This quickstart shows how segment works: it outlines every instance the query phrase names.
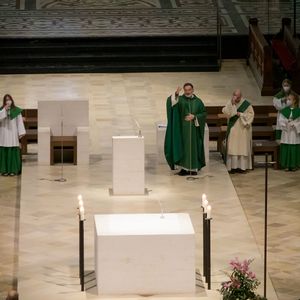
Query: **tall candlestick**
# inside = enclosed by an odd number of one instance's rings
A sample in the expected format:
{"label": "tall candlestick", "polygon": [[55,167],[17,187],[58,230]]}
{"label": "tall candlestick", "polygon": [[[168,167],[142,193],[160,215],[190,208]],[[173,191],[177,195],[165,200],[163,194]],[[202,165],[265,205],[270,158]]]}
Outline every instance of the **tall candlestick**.
{"label": "tall candlestick", "polygon": [[211,219],[211,212],[212,208],[211,205],[208,205],[206,209],[207,213],[207,219]]}

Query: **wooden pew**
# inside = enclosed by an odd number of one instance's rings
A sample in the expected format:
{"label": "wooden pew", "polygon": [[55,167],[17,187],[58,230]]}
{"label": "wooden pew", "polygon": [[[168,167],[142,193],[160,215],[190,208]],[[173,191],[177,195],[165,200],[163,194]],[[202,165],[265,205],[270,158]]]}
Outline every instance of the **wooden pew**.
{"label": "wooden pew", "polygon": [[37,143],[38,141],[38,110],[36,109],[23,109],[22,114],[26,131],[26,135],[21,139],[21,142],[22,154],[27,154],[28,148],[28,144],[31,143]]}
{"label": "wooden pew", "polygon": [[272,48],[267,42],[259,28],[258,24],[258,20],[255,18],[251,18],[249,21],[249,50],[248,54],[247,63],[250,67],[261,91],[261,96],[274,95],[273,82],[272,54]]}

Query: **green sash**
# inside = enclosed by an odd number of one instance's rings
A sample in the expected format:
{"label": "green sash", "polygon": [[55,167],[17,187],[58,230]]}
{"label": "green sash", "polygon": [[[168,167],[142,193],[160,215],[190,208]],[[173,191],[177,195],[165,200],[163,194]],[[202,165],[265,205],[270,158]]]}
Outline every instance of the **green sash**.
{"label": "green sash", "polygon": [[11,120],[15,119],[18,115],[22,113],[22,109],[16,106],[14,108],[10,109],[10,112],[9,117]]}
{"label": "green sash", "polygon": [[300,108],[296,108],[292,109],[289,107],[287,107],[283,109],[279,112],[286,118],[289,119],[291,115],[292,112],[292,119],[294,120],[300,117]]}
{"label": "green sash", "polygon": [[[226,139],[227,139],[233,126],[234,126],[236,122],[239,118],[240,117],[236,115],[232,117],[231,117],[228,122],[227,126]],[[244,100],[242,104],[241,104],[237,110],[237,112],[238,112],[242,113],[246,111],[247,108],[251,105],[249,101],[248,100]]]}

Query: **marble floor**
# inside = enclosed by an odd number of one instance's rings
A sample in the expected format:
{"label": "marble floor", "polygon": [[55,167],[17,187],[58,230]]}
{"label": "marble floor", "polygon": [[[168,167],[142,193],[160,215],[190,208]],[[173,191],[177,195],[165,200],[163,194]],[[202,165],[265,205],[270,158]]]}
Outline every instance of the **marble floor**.
{"label": "marble floor", "polygon": [[[259,170],[240,176],[229,176],[218,154],[211,153],[210,165],[199,176],[195,182],[189,182],[172,174],[165,164],[159,164],[156,156],[155,121],[165,119],[165,98],[179,85],[186,81],[192,81],[196,87],[196,92],[204,101],[206,105],[222,105],[226,102],[234,88],[240,87],[246,97],[256,104],[271,104],[271,97],[261,97],[255,81],[244,61],[225,61],[221,72],[217,73],[70,74],[58,75],[18,75],[0,76],[0,90],[4,95],[7,91],[14,96],[18,105],[27,108],[35,108],[38,100],[63,99],[88,99],[90,107],[90,142],[91,164],[85,167],[66,166],[65,171],[66,183],[53,182],[60,176],[60,167],[37,166],[35,157],[36,147],[30,147],[31,156],[25,157],[22,179],[0,177],[0,215],[1,219],[0,242],[0,298],[8,288],[17,285],[22,299],[113,299],[113,297],[97,296],[94,285],[93,242],[93,213],[159,212],[159,198],[167,212],[189,212],[196,231],[196,267],[202,271],[202,235],[200,199],[202,193],[206,192],[213,207],[212,246],[213,262],[212,266],[213,282],[213,292],[207,293],[200,280],[196,295],[152,297],[156,299],[221,299],[216,291],[224,277],[223,271],[227,269],[228,261],[236,256],[243,258],[254,258],[253,269],[262,281],[261,216],[261,187],[258,182],[261,175]],[[299,209],[299,200],[297,193],[299,173],[288,174],[271,170],[272,190],[277,206],[270,206],[271,223],[270,240],[270,279],[268,283],[268,300],[296,300],[300,297],[296,282],[299,269],[299,222],[297,216]],[[142,126],[146,149],[146,183],[150,192],[148,196],[128,197],[110,196],[111,178],[111,136],[115,134],[131,134],[137,132],[133,120],[137,119]],[[87,293],[79,293],[78,264],[78,229],[76,210],[78,192],[84,195],[87,213],[86,230],[86,272],[90,274]],[[276,186],[282,178],[286,190],[280,191]],[[280,202],[283,196],[292,204],[288,207]],[[290,215],[293,221],[290,226],[282,226]],[[143,299],[138,296],[129,296],[125,299]],[[283,209],[280,218],[277,212],[281,205]],[[257,190],[257,198],[253,199],[253,189]]]}

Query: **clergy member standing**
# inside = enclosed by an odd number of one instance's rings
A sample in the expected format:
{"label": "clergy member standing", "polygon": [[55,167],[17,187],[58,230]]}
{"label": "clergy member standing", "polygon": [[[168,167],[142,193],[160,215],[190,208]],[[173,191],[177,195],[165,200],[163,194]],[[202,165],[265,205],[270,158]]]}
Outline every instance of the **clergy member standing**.
{"label": "clergy member standing", "polygon": [[300,112],[298,95],[293,92],[288,96],[287,103],[288,107],[287,107],[280,111],[279,122],[280,129],[282,130],[281,138],[280,151],[280,163],[281,167],[288,171],[294,171],[300,167]]}
{"label": "clergy member standing", "polygon": [[273,105],[276,109],[278,111],[277,116],[276,130],[275,132],[276,140],[279,141],[280,141],[281,137],[281,129],[279,123],[280,111],[286,107],[288,106],[287,103],[287,99],[290,93],[292,93],[292,82],[288,79],[284,79],[282,82],[282,89],[274,96],[273,101]]}
{"label": "clergy member standing", "polygon": [[20,174],[22,161],[21,160],[20,146],[19,139],[26,134],[25,130],[23,120],[21,113],[23,111],[19,107],[15,106],[13,98],[8,94],[3,97],[3,104],[0,110],[0,173],[5,176],[12,176]]}
{"label": "clergy member standing", "polygon": [[231,173],[239,172],[244,173],[248,169],[252,169],[252,124],[254,117],[254,112],[253,108],[248,100],[242,98],[242,92],[238,89],[234,91],[232,98],[222,110],[228,119],[227,127],[226,140],[226,162],[227,170]]}
{"label": "clergy member standing", "polygon": [[181,176],[192,175],[197,175],[197,173],[201,168],[205,166],[204,138],[204,134],[206,115],[206,110],[202,101],[194,93],[194,86],[190,83],[185,83],[183,87],[184,95],[179,95],[182,88],[178,87],[175,93],[167,98],[167,118],[168,122],[165,140],[165,157],[171,169],[174,170],[176,166],[180,167],[182,169],[176,174]]}

